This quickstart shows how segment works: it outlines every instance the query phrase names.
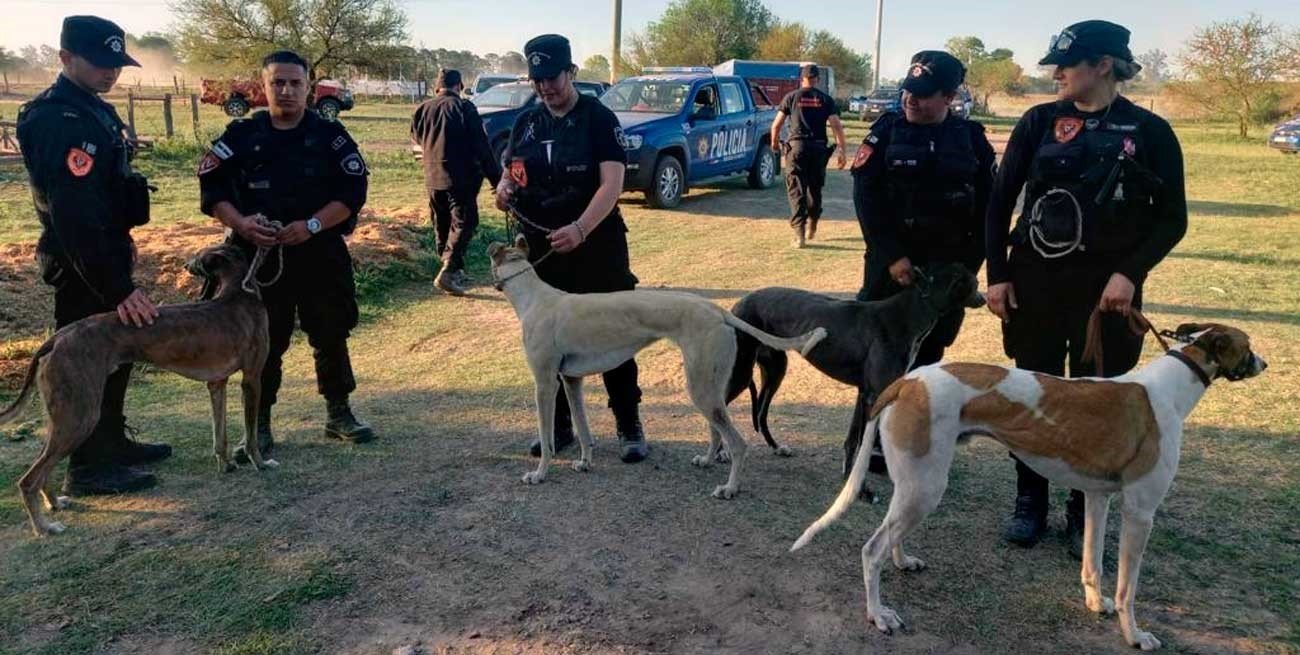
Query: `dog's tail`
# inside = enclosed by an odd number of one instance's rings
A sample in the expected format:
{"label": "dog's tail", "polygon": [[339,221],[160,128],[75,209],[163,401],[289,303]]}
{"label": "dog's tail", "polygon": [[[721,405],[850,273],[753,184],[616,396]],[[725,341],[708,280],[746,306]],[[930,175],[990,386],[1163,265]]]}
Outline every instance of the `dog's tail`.
{"label": "dog's tail", "polygon": [[814,536],[839,519],[848,509],[858,495],[868,470],[868,461],[871,455],[874,433],[878,425],[879,415],[869,421],[864,432],[864,439],[857,452],[850,474],[841,491],[832,505],[823,515],[807,528],[791,547],[789,551],[793,552],[808,544]]}
{"label": "dog's tail", "polygon": [[29,365],[24,383],[19,395],[9,407],[0,412],[0,425],[7,424],[15,418],[25,403],[29,398],[34,387],[33,383],[42,358],[52,350],[55,338],[51,337],[35,352]]}
{"label": "dog's tail", "polygon": [[827,331],[820,326],[805,334],[796,337],[786,338],[775,336],[757,328],[740,318],[728,312],[723,312],[724,319],[727,324],[753,337],[765,345],[774,349],[796,351],[805,356],[813,347],[827,336]]}

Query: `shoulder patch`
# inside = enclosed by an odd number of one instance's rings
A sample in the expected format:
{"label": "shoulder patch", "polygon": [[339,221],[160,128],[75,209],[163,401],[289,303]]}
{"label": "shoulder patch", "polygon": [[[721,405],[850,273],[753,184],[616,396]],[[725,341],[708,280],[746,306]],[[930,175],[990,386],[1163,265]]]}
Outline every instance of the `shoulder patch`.
{"label": "shoulder patch", "polygon": [[94,162],[93,156],[79,147],[74,147],[69,150],[66,158],[66,162],[69,172],[76,177],[83,177],[89,174],[93,170]]}
{"label": "shoulder patch", "polygon": [[614,136],[619,145],[625,149],[628,147],[628,140],[621,125],[616,125],[614,129]]}
{"label": "shoulder patch", "polygon": [[1068,116],[1056,117],[1053,128],[1053,134],[1056,142],[1064,144],[1073,140],[1082,130],[1084,126],[1084,121],[1078,117]]}
{"label": "shoulder patch", "polygon": [[197,170],[197,175],[202,176],[216,169],[220,166],[221,160],[212,149],[201,157]]}
{"label": "shoulder patch", "polygon": [[351,175],[362,176],[367,174],[367,168],[364,161],[359,153],[354,152],[342,159],[340,163],[343,170],[346,174]]}
{"label": "shoulder patch", "polygon": [[865,165],[870,158],[874,151],[874,147],[871,143],[863,142],[859,147],[856,153],[852,164],[851,169],[855,170],[860,168]]}
{"label": "shoulder patch", "polygon": [[347,144],[347,139],[344,135],[340,135],[331,143],[331,148],[336,151],[338,150]]}

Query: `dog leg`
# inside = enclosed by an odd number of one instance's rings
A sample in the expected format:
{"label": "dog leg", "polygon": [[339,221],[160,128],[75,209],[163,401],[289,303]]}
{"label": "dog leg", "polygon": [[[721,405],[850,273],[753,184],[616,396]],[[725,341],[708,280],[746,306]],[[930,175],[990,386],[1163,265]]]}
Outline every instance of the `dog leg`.
{"label": "dog leg", "polygon": [[56,512],[68,508],[71,504],[70,498],[66,496],[55,496],[50,493],[47,488],[42,487],[41,491],[46,511],[51,512]]}
{"label": "dog leg", "polygon": [[772,434],[768,424],[768,418],[773,400],[782,383],[788,369],[788,357],[785,352],[766,347],[759,346],[756,362],[760,370],[761,388],[758,400],[758,406],[754,410],[756,427],[766,442],[777,456],[792,456],[792,451],[788,446],[777,442]]}
{"label": "dog leg", "polygon": [[228,378],[206,383],[210,396],[213,424],[213,447],[219,473],[233,472],[237,467],[229,456],[229,445],[227,439],[226,412],[226,393]]}
{"label": "dog leg", "polygon": [[1102,614],[1110,614],[1115,612],[1115,605],[1111,599],[1103,597],[1100,589],[1104,570],[1103,560],[1106,525],[1110,499],[1110,493],[1085,493],[1085,514],[1084,547],[1081,572],[1081,579],[1085,596],[1085,604],[1090,611]]}
{"label": "dog leg", "polygon": [[563,383],[572,421],[572,426],[576,430],[580,445],[581,453],[580,459],[572,465],[575,471],[584,472],[590,469],[593,459],[592,450],[594,445],[585,411],[585,404],[583,394],[583,379],[579,377],[573,377],[563,376]]}
{"label": "dog leg", "polygon": [[554,421],[555,399],[558,383],[556,379],[557,371],[550,369],[544,372],[534,372],[535,382],[535,399],[538,409],[538,429],[542,447],[537,469],[524,474],[522,480],[528,484],[539,484],[544,482],[554,453]]}
{"label": "dog leg", "polygon": [[718,487],[712,492],[713,497],[723,499],[731,499],[739,492],[739,481],[747,448],[747,444],[732,423],[724,405],[715,408],[708,413],[711,424],[711,430],[716,434],[720,434],[731,457],[731,465],[727,484]]}
{"label": "dog leg", "polygon": [[709,426],[710,441],[705,454],[693,457],[691,461],[692,465],[702,468],[709,468],[714,462],[723,463],[730,461],[731,457],[729,453],[722,447],[722,437],[720,432],[711,420]]}
{"label": "dog leg", "polygon": [[264,459],[260,449],[260,443],[257,437],[257,416],[260,399],[260,372],[250,371],[246,368],[241,380],[241,387],[245,424],[245,432],[244,447],[255,467],[258,471],[268,468],[275,468],[280,467],[278,461],[271,459]]}
{"label": "dog leg", "polygon": [[47,441],[37,458],[20,479],[17,485],[34,534],[38,537],[61,533],[66,529],[63,523],[48,520],[42,502],[53,505],[57,508],[66,504],[66,499],[57,499],[51,503],[49,494],[45,489],[50,474],[58,463],[89,437],[93,424],[85,425],[78,424],[72,429],[60,428],[56,425],[51,427]]}
{"label": "dog leg", "polygon": [[1161,642],[1150,633],[1139,629],[1135,620],[1134,603],[1142,557],[1152,526],[1152,517],[1154,512],[1130,506],[1126,497],[1124,506],[1119,548],[1119,568],[1115,602],[1125,640],[1131,646],[1140,648],[1145,651],[1161,648]]}

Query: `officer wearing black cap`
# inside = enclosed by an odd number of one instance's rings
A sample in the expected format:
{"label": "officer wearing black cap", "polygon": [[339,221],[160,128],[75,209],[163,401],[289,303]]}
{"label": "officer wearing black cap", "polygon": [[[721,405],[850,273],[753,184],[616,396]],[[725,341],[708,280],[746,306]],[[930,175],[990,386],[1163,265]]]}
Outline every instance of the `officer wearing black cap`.
{"label": "officer wearing black cap", "polygon": [[453,295],[464,295],[464,255],[479,220],[476,198],[485,176],[494,187],[500,182],[501,169],[494,157],[475,104],[461,98],[463,83],[459,71],[448,69],[439,71],[435,97],[418,106],[412,118],[411,139],[422,147],[424,173],[437,240],[436,246],[443,265],[434,282],[438,288]]}
{"label": "officer wearing black cap", "polygon": [[[125,325],[149,325],[158,314],[151,300],[132,280],[135,252],[130,230],[149,221],[148,181],[130,169],[134,146],[113,106],[96,97],[113,89],[123,67],[140,65],[126,53],[123,30],[110,21],[92,16],[70,16],[63,21],[59,55],[63,68],[55,84],[19,110],[17,133],[42,231],[36,249],[43,280],[55,288],[55,323],[57,328],[94,314],[115,311]],[[138,444],[127,437],[124,410],[125,395],[132,366],[124,365],[111,375],[105,385],[99,420],[90,437],[72,454],[63,492],[72,495],[115,493],[144,489],[156,484],[154,476],[131,466],[168,457],[170,446]]]}
{"label": "officer wearing black cap", "polygon": [[[341,123],[322,118],[306,107],[310,86],[306,61],[291,51],[277,51],[263,58],[262,80],[270,109],[230,123],[199,162],[200,209],[232,230],[235,242],[250,250],[259,247],[283,247],[282,269],[278,257],[270,257],[261,270],[262,297],[268,313],[270,349],[263,373],[257,432],[263,454],[274,445],[270,416],[282,379],[282,356],[288,349],[297,319],[313,348],[318,392],[325,397],[328,415],[324,436],[357,444],[374,439],[373,429],[353,416],[348,396],[356,387],[346,339],[359,321],[352,262],[344,237],[355,228],[357,216],[366,199],[368,170],[357,146]],[[284,225],[278,231],[257,216]]]}
{"label": "officer wearing black cap", "polygon": [[[578,93],[573,83],[577,68],[572,61],[569,41],[564,36],[549,34],[532,39],[523,48],[533,86],[541,102],[521,114],[513,127],[504,159],[509,165],[497,189],[497,205],[514,213],[526,238],[540,279],[569,293],[613,292],[633,289],[638,281],[630,269],[626,225],[617,207],[626,165],[626,140],[615,114],[595,99]],[[635,360],[631,359],[603,375],[625,462],[641,461],[648,454],[639,414],[640,391]],[[555,442],[557,450],[574,442],[568,404],[561,385],[556,405]],[[540,455],[540,443],[533,441],[531,454]]]}
{"label": "officer wearing black cap", "polygon": [[816,87],[821,72],[816,64],[806,64],[801,67],[801,87],[789,93],[782,99],[770,131],[770,142],[774,151],[781,152],[780,134],[785,123],[789,118],[788,150],[786,184],[792,214],[790,222],[795,234],[792,244],[795,248],[803,248],[806,239],[814,238],[822,210],[822,188],[825,183],[825,171],[830,156],[834,148],[829,146],[826,131],[827,123],[833,129],[838,147],[837,166],[842,170],[846,164],[844,131],[834,99]]}
{"label": "officer wearing black cap", "polygon": [[[1117,85],[1139,72],[1129,48],[1129,31],[1113,22],[1091,20],[1071,25],[1053,38],[1040,66],[1054,66],[1059,100],[1031,108],[1013,128],[987,212],[988,308],[1003,320],[1004,349],[1020,368],[1058,375],[1083,376],[1095,374],[1094,364],[1081,361],[1089,315],[1100,308],[1105,376],[1117,376],[1130,370],[1137,362],[1144,338],[1129,331],[1125,316],[1143,303],[1143,280],[1185,235],[1187,220],[1182,153],[1169,123],[1118,94]],[[1005,538],[1018,545],[1033,546],[1045,528],[1048,502],[1048,481],[1017,461],[1017,501]],[[1066,512],[1071,554],[1081,558],[1084,504],[1081,492],[1072,491]],[[1008,233],[1014,207],[1023,188],[1024,208],[1014,230]]]}

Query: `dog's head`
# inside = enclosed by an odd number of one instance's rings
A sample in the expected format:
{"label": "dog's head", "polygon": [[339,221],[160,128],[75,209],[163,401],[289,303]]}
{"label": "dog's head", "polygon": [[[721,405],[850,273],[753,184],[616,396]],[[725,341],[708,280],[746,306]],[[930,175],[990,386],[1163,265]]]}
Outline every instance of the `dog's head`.
{"label": "dog's head", "polygon": [[1225,325],[1213,323],[1187,323],[1178,326],[1174,332],[1179,339],[1191,343],[1188,347],[1201,350],[1205,355],[1207,364],[1213,367],[1213,378],[1221,377],[1234,381],[1253,377],[1263,372],[1267,367],[1267,363],[1252,351],[1249,336],[1241,330]]}
{"label": "dog's head", "polygon": [[491,261],[491,271],[497,289],[502,290],[505,281],[526,269],[529,265],[528,257],[529,249],[524,236],[518,235],[512,245],[500,242],[494,242],[488,246],[487,253]]}
{"label": "dog's head", "polygon": [[239,283],[247,272],[249,261],[245,252],[234,244],[222,243],[202,250],[187,262],[185,267],[188,272],[205,280],[200,296],[200,300],[209,300],[230,285]]}
{"label": "dog's head", "polygon": [[942,313],[958,307],[977,308],[984,306],[986,302],[984,296],[978,291],[978,279],[963,266],[955,263],[947,263],[924,268],[914,267],[915,285],[923,296],[927,297],[931,305]]}

